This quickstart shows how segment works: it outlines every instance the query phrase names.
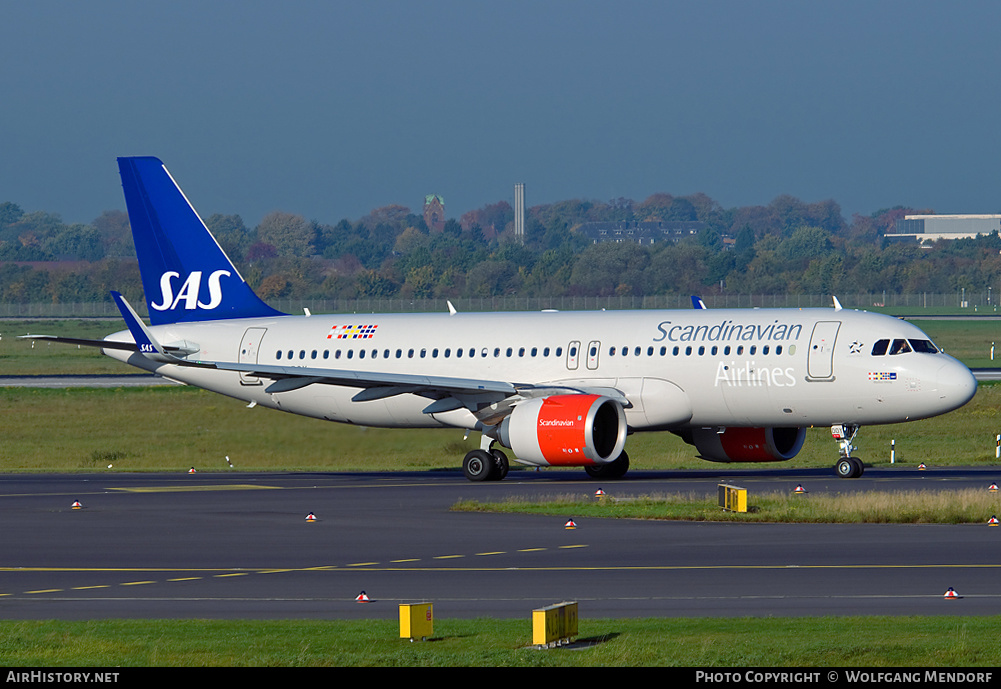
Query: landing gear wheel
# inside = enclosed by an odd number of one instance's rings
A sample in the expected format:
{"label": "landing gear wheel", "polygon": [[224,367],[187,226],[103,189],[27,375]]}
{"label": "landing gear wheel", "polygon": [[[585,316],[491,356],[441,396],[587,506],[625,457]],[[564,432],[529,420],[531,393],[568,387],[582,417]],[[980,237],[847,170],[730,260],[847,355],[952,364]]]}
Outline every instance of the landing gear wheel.
{"label": "landing gear wheel", "polygon": [[490,480],[495,473],[496,461],[494,456],[490,453],[484,450],[472,450],[465,455],[463,462],[463,470],[464,474],[469,481],[480,482]]}
{"label": "landing gear wheel", "polygon": [[585,466],[585,471],[590,477],[598,479],[618,479],[623,477],[629,469],[629,459],[626,452],[622,452],[616,460],[606,464],[589,466]]}
{"label": "landing gear wheel", "polygon": [[861,459],[854,457],[850,457],[849,459],[856,467],[856,471],[853,478],[861,477],[864,471],[864,465]]}
{"label": "landing gear wheel", "polygon": [[842,478],[856,478],[862,475],[864,470],[864,466],[861,460],[855,457],[842,457],[835,466],[835,470],[838,476]]}
{"label": "landing gear wheel", "polygon": [[501,450],[493,449],[490,452],[494,460],[494,470],[490,480],[503,480],[506,476],[509,470],[509,462],[507,456]]}

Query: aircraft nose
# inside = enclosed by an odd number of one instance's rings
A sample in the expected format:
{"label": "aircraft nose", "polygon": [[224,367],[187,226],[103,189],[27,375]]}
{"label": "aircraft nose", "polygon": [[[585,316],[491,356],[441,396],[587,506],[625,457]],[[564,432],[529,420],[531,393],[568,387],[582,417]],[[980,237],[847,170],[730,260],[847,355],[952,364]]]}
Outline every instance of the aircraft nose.
{"label": "aircraft nose", "polygon": [[977,382],[972,372],[963,364],[957,360],[952,360],[939,368],[936,377],[937,389],[943,402],[949,410],[955,409],[964,405],[974,397],[977,389]]}

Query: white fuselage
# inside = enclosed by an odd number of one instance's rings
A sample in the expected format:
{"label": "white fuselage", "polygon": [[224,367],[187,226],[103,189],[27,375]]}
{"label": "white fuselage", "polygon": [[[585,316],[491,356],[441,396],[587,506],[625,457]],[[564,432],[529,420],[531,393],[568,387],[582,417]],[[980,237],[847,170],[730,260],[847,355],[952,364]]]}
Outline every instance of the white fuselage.
{"label": "white fuselage", "polygon": [[[150,332],[164,345],[183,343],[198,350],[188,360],[433,376],[514,383],[615,390],[629,400],[625,412],[630,429],[637,431],[719,426],[798,427],[843,423],[863,425],[892,423],[938,415],[963,405],[975,394],[976,380],[963,364],[942,352],[921,350],[928,337],[912,324],[879,314],[837,309],[729,309],[715,310],[345,315],[281,316],[150,326]],[[284,392],[267,392],[269,380],[238,372],[188,367],[153,361],[138,354],[106,349],[107,355],[188,384],[265,406],[323,419],[370,426],[479,428],[477,417],[465,409],[426,414],[429,398],[407,393],[366,401],[351,401],[361,388],[318,382]],[[874,345],[882,340],[915,342],[902,353],[874,353]],[[127,330],[106,339],[133,341]]]}

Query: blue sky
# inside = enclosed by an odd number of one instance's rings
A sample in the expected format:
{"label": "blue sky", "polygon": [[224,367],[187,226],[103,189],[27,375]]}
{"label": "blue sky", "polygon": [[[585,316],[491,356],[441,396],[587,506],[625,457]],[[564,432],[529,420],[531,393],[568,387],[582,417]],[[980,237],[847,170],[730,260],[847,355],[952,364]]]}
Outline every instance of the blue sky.
{"label": "blue sky", "polygon": [[839,202],[846,217],[896,205],[969,213],[1001,213],[1001,2],[715,0],[597,2],[586,0],[267,2],[254,0],[145,2],[36,0],[0,4],[0,200],[60,214],[66,222],[89,222],[106,209],[125,209],[115,159],[119,154],[161,157],[202,215],[238,213],[250,227],[275,209],[326,222],[360,218],[373,208],[395,202],[419,210],[426,193],[443,194],[449,217],[512,197],[514,182],[525,182],[528,206],[578,197],[603,201],[622,196],[640,201],[653,193],[706,193],[725,207],[766,204],[780,194]]}

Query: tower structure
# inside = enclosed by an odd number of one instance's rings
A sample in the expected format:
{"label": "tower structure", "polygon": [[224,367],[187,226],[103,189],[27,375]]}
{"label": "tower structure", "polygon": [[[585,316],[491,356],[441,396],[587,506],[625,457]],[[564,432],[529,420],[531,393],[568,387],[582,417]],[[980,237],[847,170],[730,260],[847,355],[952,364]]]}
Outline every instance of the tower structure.
{"label": "tower structure", "polygon": [[524,228],[525,214],[525,187],[524,183],[516,183],[514,189],[514,228],[515,238],[519,243],[524,244],[525,234]]}
{"label": "tower structure", "polygon": [[425,201],[423,215],[425,223],[432,234],[442,232],[445,224],[445,212],[444,199],[439,195],[431,194],[425,196]]}

